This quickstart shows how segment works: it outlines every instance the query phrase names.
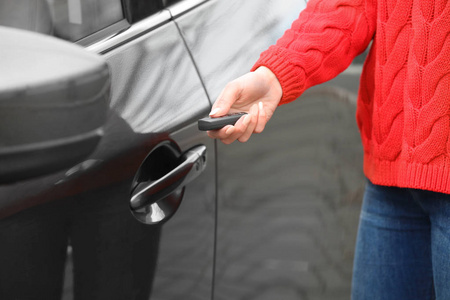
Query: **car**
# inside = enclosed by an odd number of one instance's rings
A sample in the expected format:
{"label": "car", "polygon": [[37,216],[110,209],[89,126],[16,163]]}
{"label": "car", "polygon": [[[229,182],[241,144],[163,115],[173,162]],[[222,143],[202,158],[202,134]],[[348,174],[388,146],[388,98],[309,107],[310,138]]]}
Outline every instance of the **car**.
{"label": "car", "polygon": [[360,150],[358,133],[353,123],[354,105],[346,96],[331,104],[323,99],[339,94],[334,87],[307,94],[304,101],[280,109],[265,131],[245,144],[223,145],[197,129],[197,120],[206,116],[225,83],[249,71],[261,52],[277,40],[306,5],[306,1],[226,0],[4,0],[0,5],[0,32],[8,57],[0,77],[0,176],[0,299],[31,299],[298,299],[307,295],[333,299],[338,295],[348,296],[353,244],[347,242],[354,238],[363,179],[360,164],[354,162]]}

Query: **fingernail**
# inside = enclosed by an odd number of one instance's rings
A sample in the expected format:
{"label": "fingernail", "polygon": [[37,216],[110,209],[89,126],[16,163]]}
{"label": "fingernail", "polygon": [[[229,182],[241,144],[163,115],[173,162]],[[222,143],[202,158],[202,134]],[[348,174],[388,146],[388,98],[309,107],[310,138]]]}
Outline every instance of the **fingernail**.
{"label": "fingernail", "polygon": [[264,103],[260,102],[257,104],[259,105],[259,109],[262,110],[263,110],[263,104]]}
{"label": "fingernail", "polygon": [[221,108],[215,108],[208,114],[211,116],[216,114],[220,109]]}

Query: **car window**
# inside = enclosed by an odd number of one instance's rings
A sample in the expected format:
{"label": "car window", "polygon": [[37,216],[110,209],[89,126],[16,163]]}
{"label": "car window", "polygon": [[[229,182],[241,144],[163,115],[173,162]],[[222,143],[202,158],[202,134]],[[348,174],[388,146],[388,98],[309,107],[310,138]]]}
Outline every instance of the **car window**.
{"label": "car window", "polygon": [[54,35],[68,40],[75,41],[87,36],[123,19],[122,5],[120,0],[47,0],[54,19]]}
{"label": "car window", "polygon": [[167,7],[171,5],[182,1],[180,0],[161,0],[162,2],[163,7]]}
{"label": "car window", "polygon": [[0,0],[0,26],[6,26],[38,32],[55,36],[70,41],[79,41],[103,29],[115,24],[117,31],[124,27],[116,26],[120,21],[130,24],[135,23],[169,6],[182,1],[183,0]]}
{"label": "car window", "polygon": [[124,19],[121,0],[2,0],[0,3],[0,25],[34,31],[52,35],[71,41],[76,41]]}

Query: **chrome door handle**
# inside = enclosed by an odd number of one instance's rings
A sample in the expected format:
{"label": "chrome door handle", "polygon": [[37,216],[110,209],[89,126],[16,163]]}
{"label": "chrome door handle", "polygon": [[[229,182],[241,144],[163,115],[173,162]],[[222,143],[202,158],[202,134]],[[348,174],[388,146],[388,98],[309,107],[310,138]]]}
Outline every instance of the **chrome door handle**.
{"label": "chrome door handle", "polygon": [[130,206],[132,210],[137,210],[155,203],[173,193],[197,177],[206,168],[206,146],[202,145],[198,145],[185,152],[181,157],[181,163],[171,171],[157,180],[138,183],[132,192],[132,196],[130,202]]}

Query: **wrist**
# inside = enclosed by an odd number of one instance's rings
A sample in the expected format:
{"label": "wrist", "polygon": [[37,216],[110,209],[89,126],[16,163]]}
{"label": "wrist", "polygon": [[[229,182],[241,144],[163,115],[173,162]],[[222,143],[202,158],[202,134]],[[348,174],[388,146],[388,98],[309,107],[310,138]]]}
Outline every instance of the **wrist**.
{"label": "wrist", "polygon": [[281,100],[282,96],[282,88],[280,83],[278,79],[274,73],[268,68],[264,66],[260,66],[253,72],[260,74],[264,79],[267,83],[270,88],[270,91],[273,96],[277,98],[278,102]]}

